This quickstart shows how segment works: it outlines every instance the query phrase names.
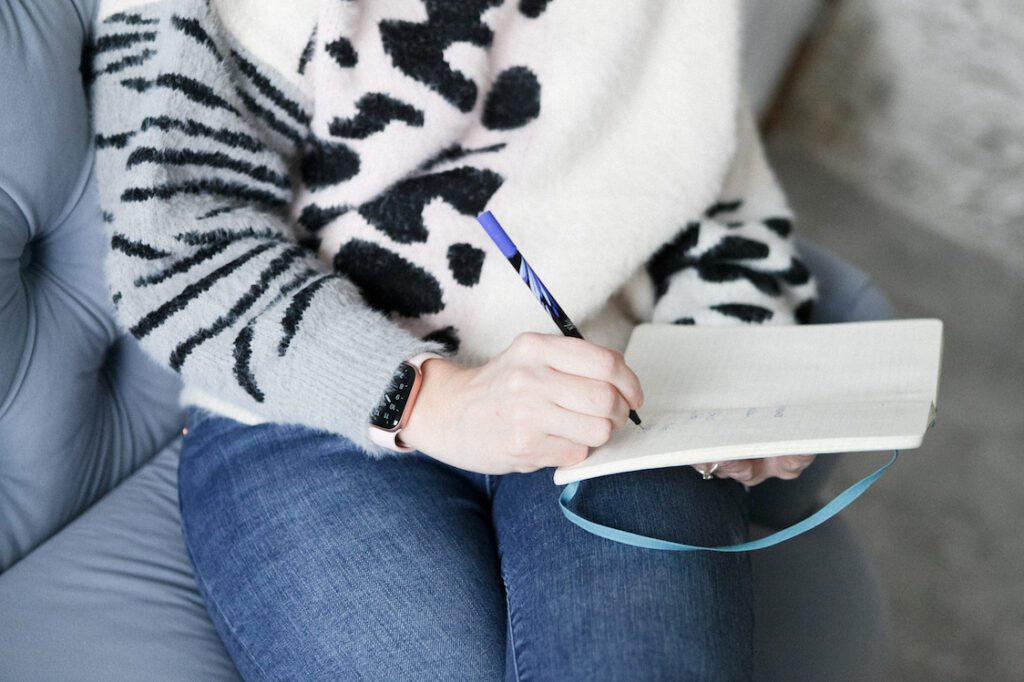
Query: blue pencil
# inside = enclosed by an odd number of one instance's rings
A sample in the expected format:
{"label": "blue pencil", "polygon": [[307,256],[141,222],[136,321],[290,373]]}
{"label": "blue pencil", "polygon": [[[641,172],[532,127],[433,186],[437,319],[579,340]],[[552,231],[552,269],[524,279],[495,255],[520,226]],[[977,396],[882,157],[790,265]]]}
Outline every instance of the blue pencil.
{"label": "blue pencil", "polygon": [[[478,221],[530,290],[564,335],[582,339],[582,334],[550,293],[539,277],[519,252],[517,247],[508,236],[490,210],[477,216]],[[635,410],[630,410],[629,417],[638,426],[642,422]]]}

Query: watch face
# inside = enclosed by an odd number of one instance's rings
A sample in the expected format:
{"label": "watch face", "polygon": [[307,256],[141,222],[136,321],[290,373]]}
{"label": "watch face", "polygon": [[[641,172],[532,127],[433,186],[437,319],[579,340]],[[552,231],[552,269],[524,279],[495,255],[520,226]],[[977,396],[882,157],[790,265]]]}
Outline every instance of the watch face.
{"label": "watch face", "polygon": [[372,411],[370,417],[371,424],[389,430],[398,426],[410,396],[416,372],[414,367],[403,362],[392,381],[391,386],[385,393],[378,405]]}

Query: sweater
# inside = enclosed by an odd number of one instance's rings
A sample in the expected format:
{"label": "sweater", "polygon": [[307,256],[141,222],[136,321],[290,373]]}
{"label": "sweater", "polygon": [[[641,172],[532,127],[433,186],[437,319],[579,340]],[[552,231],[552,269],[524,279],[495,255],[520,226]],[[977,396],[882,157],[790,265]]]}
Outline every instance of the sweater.
{"label": "sweater", "polygon": [[119,323],[156,362],[181,374],[181,401],[249,423],[294,423],[346,436],[375,458],[390,453],[367,439],[367,419],[402,360],[429,349],[468,367],[485,363],[523,331],[558,332],[474,218],[491,209],[587,339],[622,351],[638,322],[713,325],[807,323],[816,297],[816,283],[794,247],[791,210],[768,165],[738,80],[739,26],[736,2],[513,0],[292,0],[286,3],[245,0],[102,1],[84,65],[97,152],[95,169],[109,246],[103,266]]}

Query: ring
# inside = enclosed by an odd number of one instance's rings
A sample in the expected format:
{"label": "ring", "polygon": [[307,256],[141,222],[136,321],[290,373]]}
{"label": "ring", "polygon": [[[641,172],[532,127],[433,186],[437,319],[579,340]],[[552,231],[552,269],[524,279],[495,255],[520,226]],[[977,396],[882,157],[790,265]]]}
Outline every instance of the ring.
{"label": "ring", "polygon": [[702,470],[701,472],[703,480],[709,480],[713,478],[713,474],[717,471],[719,467],[719,463],[714,463],[710,469]]}

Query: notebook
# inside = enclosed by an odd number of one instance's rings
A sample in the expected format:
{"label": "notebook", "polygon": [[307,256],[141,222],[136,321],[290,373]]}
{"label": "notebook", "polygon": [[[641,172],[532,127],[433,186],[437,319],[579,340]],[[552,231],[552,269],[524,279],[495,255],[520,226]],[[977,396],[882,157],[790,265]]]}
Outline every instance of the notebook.
{"label": "notebook", "polygon": [[627,471],[777,455],[913,449],[921,445],[925,431],[934,423],[941,361],[943,321],[936,319],[908,319],[828,324],[777,326],[710,327],[644,323],[634,328],[624,355],[627,363],[639,377],[645,396],[640,427],[630,422],[615,430],[611,439],[580,464],[555,469],[555,485]]}

